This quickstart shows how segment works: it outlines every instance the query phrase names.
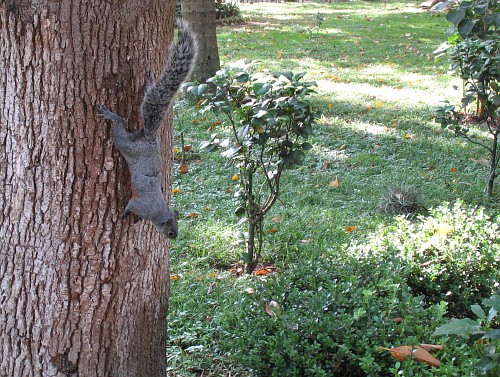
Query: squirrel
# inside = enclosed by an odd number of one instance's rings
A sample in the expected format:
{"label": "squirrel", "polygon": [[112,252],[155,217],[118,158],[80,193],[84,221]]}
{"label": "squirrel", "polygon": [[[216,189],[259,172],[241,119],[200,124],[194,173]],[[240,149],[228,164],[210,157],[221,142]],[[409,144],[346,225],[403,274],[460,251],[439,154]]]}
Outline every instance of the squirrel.
{"label": "squirrel", "polygon": [[131,174],[132,196],[125,209],[124,216],[133,213],[142,219],[150,220],[156,227],[160,233],[171,239],[177,238],[179,212],[170,210],[161,189],[162,176],[161,171],[160,145],[157,131],[173,101],[174,96],[181,85],[191,74],[197,54],[197,42],[196,37],[187,23],[182,21],[178,21],[179,34],[177,40],[171,44],[167,63],[163,72],[155,84],[150,72],[146,72],[143,101],[141,105],[141,113],[144,124],[143,128],[135,132],[127,132],[122,119],[119,115],[109,110],[103,105],[98,105],[98,118],[112,121],[114,144],[125,158]]}

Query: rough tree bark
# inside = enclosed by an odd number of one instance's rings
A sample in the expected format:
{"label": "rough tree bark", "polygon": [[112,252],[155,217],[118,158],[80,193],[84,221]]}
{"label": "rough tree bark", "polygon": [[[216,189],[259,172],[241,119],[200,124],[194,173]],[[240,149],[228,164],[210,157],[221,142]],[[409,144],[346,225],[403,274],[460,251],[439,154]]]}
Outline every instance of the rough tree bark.
{"label": "rough tree bark", "polygon": [[[124,117],[130,128],[139,128],[139,111],[145,70],[149,68],[157,75],[162,69],[173,32],[175,2],[162,0],[0,0],[0,176],[0,377],[41,376],[117,376],[165,376],[165,344],[168,297],[168,242],[158,234],[151,224],[122,218],[123,210],[130,196],[129,176],[123,159],[112,145],[111,128],[107,123],[96,119],[96,105],[102,102]],[[171,175],[167,161],[171,161],[172,126],[171,117],[161,132],[165,148],[166,187],[170,187]]]}
{"label": "rough tree bark", "polygon": [[182,18],[190,23],[193,30],[197,35],[199,45],[196,65],[190,79],[204,84],[208,78],[213,77],[220,68],[220,63],[217,40],[216,29],[216,21],[215,0],[181,0],[181,8]]}

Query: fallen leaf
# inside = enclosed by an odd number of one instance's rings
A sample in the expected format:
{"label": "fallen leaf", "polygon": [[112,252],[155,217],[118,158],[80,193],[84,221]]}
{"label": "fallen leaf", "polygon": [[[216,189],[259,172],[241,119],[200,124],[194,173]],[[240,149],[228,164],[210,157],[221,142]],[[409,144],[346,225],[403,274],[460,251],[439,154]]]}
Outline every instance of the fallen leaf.
{"label": "fallen leaf", "polygon": [[188,173],[189,169],[188,170],[188,165],[184,164],[179,167],[179,172],[180,174],[184,174]]}
{"label": "fallen leaf", "polygon": [[331,161],[325,161],[323,164],[323,169],[325,170],[329,168],[331,164]]}
{"label": "fallen leaf", "polygon": [[451,169],[450,167],[450,172],[454,173],[459,171],[458,170],[458,169],[454,167],[452,167]]}
{"label": "fallen leaf", "polygon": [[421,347],[428,351],[432,351],[439,350],[443,349],[445,347],[442,345],[440,345],[426,344],[425,343],[420,345]]}
{"label": "fallen leaf", "polygon": [[269,269],[258,269],[260,270],[256,270],[254,273],[255,276],[264,276],[269,274],[273,271]]}
{"label": "fallen leaf", "polygon": [[339,148],[340,151],[345,150],[347,146],[348,145],[343,144],[345,145],[341,145]]}
{"label": "fallen leaf", "polygon": [[189,213],[187,216],[186,214],[186,218],[190,219],[195,218],[197,218],[199,215],[200,214],[196,212],[193,212]]}
{"label": "fallen leaf", "polygon": [[276,314],[272,309],[270,304],[266,302],[265,306],[265,310],[266,314],[267,314],[271,317],[275,317],[276,315]]}
{"label": "fallen leaf", "polygon": [[179,148],[174,147],[173,149],[173,153],[177,153],[180,152]]}
{"label": "fallen leaf", "polygon": [[409,346],[401,346],[397,347],[391,348],[378,347],[376,351],[384,350],[389,351],[393,357],[399,361],[405,361],[409,356],[413,356],[418,362],[423,362],[438,369],[440,365],[440,361],[433,356],[426,350],[422,347],[416,346],[415,347]]}
{"label": "fallen leaf", "polygon": [[232,180],[235,181],[239,180],[239,176],[237,175],[233,175]]}
{"label": "fallen leaf", "polygon": [[247,288],[243,291],[248,294],[252,294],[256,292],[255,291],[253,288]]}
{"label": "fallen leaf", "polygon": [[329,103],[328,106],[329,109],[332,109],[333,107],[333,103]]}
{"label": "fallen leaf", "polygon": [[282,58],[283,54],[282,50],[278,50],[276,53],[278,58]]}
{"label": "fallen leaf", "polygon": [[192,150],[193,149],[192,145],[185,145],[183,148],[184,153],[185,152],[188,152]]}
{"label": "fallen leaf", "polygon": [[413,140],[416,139],[416,135],[409,133],[405,133],[404,138]]}
{"label": "fallen leaf", "polygon": [[355,230],[357,228],[354,226],[347,226],[345,229],[346,232],[351,232]]}
{"label": "fallen leaf", "polygon": [[384,104],[380,101],[378,101],[375,103],[376,107],[381,108],[383,105]]}
{"label": "fallen leaf", "polygon": [[268,232],[269,233],[274,233],[278,232],[278,229],[274,227],[273,227],[269,229]]}
{"label": "fallen leaf", "polygon": [[284,220],[280,217],[276,217],[271,220],[274,222],[281,222]]}
{"label": "fallen leaf", "polygon": [[339,187],[339,181],[338,177],[334,177],[336,178],[330,182],[329,185],[330,188],[334,188],[335,189]]}
{"label": "fallen leaf", "polygon": [[176,281],[180,279],[180,276],[176,275],[172,275],[170,278],[170,280]]}
{"label": "fallen leaf", "polygon": [[178,193],[180,193],[182,190],[179,188],[174,188],[172,191],[173,194]]}
{"label": "fallen leaf", "polygon": [[400,323],[404,320],[400,317],[395,317],[397,318],[392,318],[392,321],[396,323]]}

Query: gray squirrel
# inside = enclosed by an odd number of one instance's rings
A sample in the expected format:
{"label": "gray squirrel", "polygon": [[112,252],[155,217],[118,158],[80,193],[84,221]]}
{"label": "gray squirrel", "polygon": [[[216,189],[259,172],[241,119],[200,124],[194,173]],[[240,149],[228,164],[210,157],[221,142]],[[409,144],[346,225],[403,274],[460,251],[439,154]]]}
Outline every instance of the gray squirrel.
{"label": "gray squirrel", "polygon": [[171,44],[166,67],[155,84],[150,72],[146,73],[145,92],[141,108],[144,127],[136,132],[127,132],[122,119],[119,115],[110,111],[103,105],[98,106],[99,118],[112,121],[113,129],[114,144],[124,157],[130,170],[132,187],[132,196],[125,209],[125,215],[132,213],[143,219],[150,220],[157,228],[160,233],[171,239],[177,238],[179,211],[170,211],[161,188],[162,179],[160,149],[158,137],[158,129],[173,101],[174,96],[181,85],[189,76],[193,68],[197,53],[197,42],[194,34],[187,23],[178,20],[179,34],[177,40]]}

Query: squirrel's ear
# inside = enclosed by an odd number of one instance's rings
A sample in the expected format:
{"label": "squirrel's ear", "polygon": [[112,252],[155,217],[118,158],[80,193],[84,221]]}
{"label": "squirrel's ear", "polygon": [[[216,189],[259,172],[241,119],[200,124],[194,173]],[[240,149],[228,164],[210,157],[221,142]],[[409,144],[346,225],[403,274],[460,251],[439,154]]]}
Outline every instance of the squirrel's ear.
{"label": "squirrel's ear", "polygon": [[176,219],[180,218],[179,217],[179,212],[176,210],[174,210],[173,213],[174,214]]}
{"label": "squirrel's ear", "polygon": [[169,225],[171,225],[172,224],[174,220],[172,218],[168,219],[165,223],[164,221],[164,224]]}

